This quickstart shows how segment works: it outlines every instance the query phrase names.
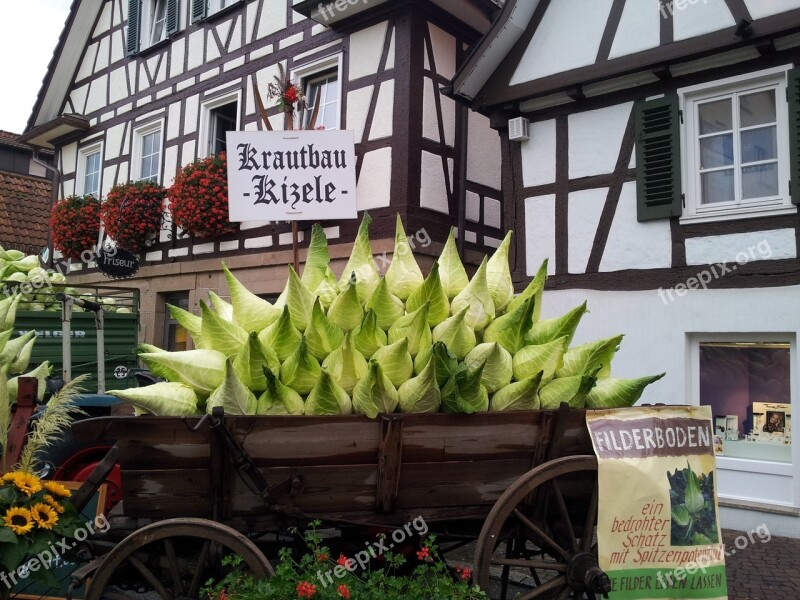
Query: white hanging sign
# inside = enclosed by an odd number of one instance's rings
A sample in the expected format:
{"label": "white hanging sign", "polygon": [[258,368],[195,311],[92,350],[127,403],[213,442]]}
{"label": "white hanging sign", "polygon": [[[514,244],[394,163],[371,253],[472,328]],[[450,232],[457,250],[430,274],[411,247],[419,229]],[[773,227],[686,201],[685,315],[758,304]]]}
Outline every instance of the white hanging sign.
{"label": "white hanging sign", "polygon": [[287,131],[227,131],[228,166],[229,218],[233,222],[268,220],[281,221],[343,219],[357,218],[354,137],[352,131],[322,130],[291,130]]}

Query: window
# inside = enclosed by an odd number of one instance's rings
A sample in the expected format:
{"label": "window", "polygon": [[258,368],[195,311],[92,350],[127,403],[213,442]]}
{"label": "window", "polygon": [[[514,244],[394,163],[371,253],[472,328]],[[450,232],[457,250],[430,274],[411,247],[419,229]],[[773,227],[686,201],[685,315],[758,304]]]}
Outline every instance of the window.
{"label": "window", "polygon": [[196,22],[236,4],[243,0],[192,0],[192,22]]}
{"label": "window", "polygon": [[100,198],[102,158],[102,144],[95,144],[79,150],[79,167],[77,177],[77,184],[81,194],[94,196],[96,198]]}
{"label": "window", "polygon": [[135,142],[133,164],[134,174],[133,179],[140,180],[147,180],[160,183],[161,149],[162,127],[160,122],[137,129],[134,134]]}
{"label": "window", "polygon": [[[178,351],[187,350],[188,336],[188,331],[175,320],[167,309],[165,312],[164,341],[164,349],[171,351]],[[165,295],[165,303],[189,311],[189,292],[177,292]]]}
{"label": "window", "polygon": [[791,463],[791,350],[789,342],[773,341],[700,341],[698,345],[699,379],[699,403],[712,407],[712,416],[715,427],[715,442],[717,453],[723,457],[786,463]]}
{"label": "window", "polygon": [[294,70],[291,74],[291,80],[301,84],[306,100],[306,108],[301,116],[303,128],[309,127],[316,106],[318,108],[315,127],[323,126],[327,129],[340,129],[341,91],[339,72],[341,72],[341,55],[334,55],[308,64]]}
{"label": "window", "polygon": [[239,115],[238,111],[240,96],[240,91],[233,93],[203,104],[203,116],[201,142],[201,147],[206,149],[205,156],[217,155],[221,152],[226,151],[226,132],[238,130]]}
{"label": "window", "polygon": [[800,168],[796,167],[800,154],[800,141],[789,136],[800,121],[800,70],[781,67],[747,75],[690,87],[657,99],[637,103],[636,114],[638,220],[642,221],[679,216],[685,221],[717,220],[797,212],[792,205],[800,202]]}
{"label": "window", "polygon": [[127,54],[134,54],[166,39],[171,35],[177,32],[179,23],[179,0],[128,0],[128,17],[126,37]]}
{"label": "window", "polygon": [[305,83],[305,93],[307,105],[304,115],[304,127],[308,127],[314,112],[315,107],[319,106],[315,123],[317,127],[323,126],[327,129],[339,129],[339,85],[338,74],[335,70],[316,77],[307,79]]}

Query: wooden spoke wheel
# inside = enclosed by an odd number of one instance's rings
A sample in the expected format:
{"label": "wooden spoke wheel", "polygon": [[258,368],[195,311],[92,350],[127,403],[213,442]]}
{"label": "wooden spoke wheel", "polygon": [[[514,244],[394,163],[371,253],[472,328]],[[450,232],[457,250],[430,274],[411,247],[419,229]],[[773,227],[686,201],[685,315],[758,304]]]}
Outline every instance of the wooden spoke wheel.
{"label": "wooden spoke wheel", "polygon": [[133,600],[140,597],[151,599],[156,595],[163,600],[197,599],[201,588],[209,578],[220,578],[225,575],[221,563],[223,557],[233,554],[243,557],[242,564],[255,578],[265,578],[274,574],[270,563],[253,542],[232,528],[213,521],[195,518],[177,518],[160,521],[144,527],[128,536],[104,557],[89,585],[86,600]]}
{"label": "wooden spoke wheel", "polygon": [[597,514],[597,462],[595,456],[573,456],[553,460],[534,468],[509,487],[498,500],[484,523],[476,548],[474,575],[475,582],[486,591],[499,580],[499,599],[516,598],[520,600],[558,600],[585,598],[592,600],[610,590],[609,577],[598,567],[595,537]]}

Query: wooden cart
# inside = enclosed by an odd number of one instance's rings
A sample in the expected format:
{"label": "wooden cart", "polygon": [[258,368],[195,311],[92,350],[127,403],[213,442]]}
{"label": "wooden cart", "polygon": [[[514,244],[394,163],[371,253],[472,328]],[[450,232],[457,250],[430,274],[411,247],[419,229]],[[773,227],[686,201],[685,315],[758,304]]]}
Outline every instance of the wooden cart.
{"label": "wooden cart", "polygon": [[113,417],[85,420],[74,425],[74,436],[82,440],[118,440],[114,453],[105,463],[120,462],[124,494],[121,515],[112,520],[112,532],[128,534],[93,564],[88,599],[102,599],[120,573],[136,571],[164,598],[196,597],[204,569],[215,555],[238,553],[256,575],[267,576],[273,571],[257,543],[260,536],[312,518],[340,526],[397,528],[421,516],[429,527],[455,539],[477,539],[473,570],[476,582],[487,589],[490,578],[500,579],[498,597],[506,598],[510,584],[525,576],[530,586],[523,598],[592,598],[609,590],[608,577],[597,567],[595,537],[597,505],[596,464],[585,422],[585,411],[564,408],[558,411],[501,412],[472,415],[427,414],[385,415],[373,421],[362,417],[228,417],[218,414],[201,418]]}

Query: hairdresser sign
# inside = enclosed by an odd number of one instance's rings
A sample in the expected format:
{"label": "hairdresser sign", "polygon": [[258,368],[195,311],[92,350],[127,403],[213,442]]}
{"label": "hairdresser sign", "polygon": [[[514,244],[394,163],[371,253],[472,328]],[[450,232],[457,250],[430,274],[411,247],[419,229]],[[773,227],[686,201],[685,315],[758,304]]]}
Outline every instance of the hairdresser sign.
{"label": "hairdresser sign", "polygon": [[710,407],[649,407],[587,411],[587,423],[598,460],[599,507],[598,514],[598,551],[600,567],[607,573],[611,581],[610,600],[693,599],[727,599],[727,589],[723,547],[717,511],[715,463]]}
{"label": "hairdresser sign", "polygon": [[341,219],[356,218],[356,186],[354,140],[352,131],[285,131],[227,132],[229,196],[229,217],[232,222],[260,220],[281,221]]}

